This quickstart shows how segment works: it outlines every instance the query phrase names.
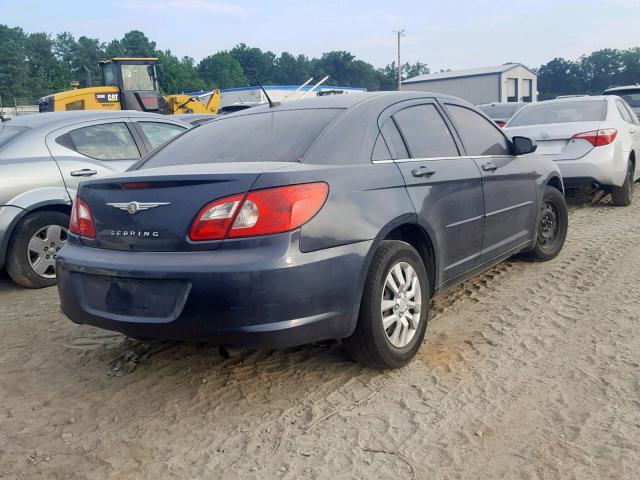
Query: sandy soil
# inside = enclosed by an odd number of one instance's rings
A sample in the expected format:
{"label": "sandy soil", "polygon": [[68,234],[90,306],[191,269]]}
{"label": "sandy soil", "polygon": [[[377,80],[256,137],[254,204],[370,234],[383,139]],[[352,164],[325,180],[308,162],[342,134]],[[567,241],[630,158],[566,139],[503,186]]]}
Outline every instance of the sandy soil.
{"label": "sandy soil", "polygon": [[640,473],[640,195],[636,195],[634,206],[614,209],[607,200],[594,205],[572,202],[570,231],[564,252],[554,261],[543,265],[512,260],[436,299],[424,347],[411,365],[396,371],[377,371],[352,364],[339,344],[308,346],[289,350],[242,353],[226,361],[212,345],[162,343],[143,344],[89,327],[77,327],[58,313],[56,289],[33,292],[14,287],[5,276],[0,276],[0,476],[4,478],[118,478],[180,478],[201,479],[278,478],[581,479],[638,479]]}

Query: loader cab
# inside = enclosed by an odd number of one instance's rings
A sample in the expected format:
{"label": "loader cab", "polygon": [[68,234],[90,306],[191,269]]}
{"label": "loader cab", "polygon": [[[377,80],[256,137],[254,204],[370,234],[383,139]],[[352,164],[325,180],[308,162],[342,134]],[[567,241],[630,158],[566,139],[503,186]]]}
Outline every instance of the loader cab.
{"label": "loader cab", "polygon": [[129,58],[119,57],[100,62],[103,86],[117,86],[119,90],[118,98],[114,99],[112,94],[109,98],[105,98],[104,102],[119,102],[122,109],[152,112],[158,112],[160,108],[160,101],[157,74],[158,58]]}

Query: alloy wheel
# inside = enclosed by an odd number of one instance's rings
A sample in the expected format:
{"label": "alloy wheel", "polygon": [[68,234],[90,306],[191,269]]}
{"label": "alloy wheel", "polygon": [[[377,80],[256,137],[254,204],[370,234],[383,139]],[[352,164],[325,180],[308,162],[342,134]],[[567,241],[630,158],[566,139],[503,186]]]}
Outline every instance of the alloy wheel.
{"label": "alloy wheel", "polygon": [[381,300],[381,318],[384,330],[388,340],[395,348],[402,348],[409,344],[417,331],[421,315],[422,300],[420,280],[412,266],[406,262],[398,262],[391,268],[386,277]]}
{"label": "alloy wheel", "polygon": [[44,278],[56,278],[55,263],[59,251],[67,243],[67,228],[57,225],[49,225],[40,229],[34,234],[29,242],[27,250],[27,257],[29,264],[35,273]]}

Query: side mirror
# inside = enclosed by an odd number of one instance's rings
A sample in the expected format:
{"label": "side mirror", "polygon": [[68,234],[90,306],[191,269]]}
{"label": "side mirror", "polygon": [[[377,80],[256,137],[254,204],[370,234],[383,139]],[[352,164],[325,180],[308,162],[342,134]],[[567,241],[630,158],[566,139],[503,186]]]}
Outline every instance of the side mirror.
{"label": "side mirror", "polygon": [[537,145],[534,145],[531,139],[526,137],[518,136],[513,136],[512,141],[515,155],[523,155],[535,152],[537,148]]}

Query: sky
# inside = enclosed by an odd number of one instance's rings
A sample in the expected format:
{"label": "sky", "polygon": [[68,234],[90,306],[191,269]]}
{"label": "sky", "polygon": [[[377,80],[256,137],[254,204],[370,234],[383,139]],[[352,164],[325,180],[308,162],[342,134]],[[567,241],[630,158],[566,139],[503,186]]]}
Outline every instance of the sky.
{"label": "sky", "polygon": [[475,1],[437,0],[382,1],[342,0],[304,2],[292,0],[252,1],[201,0],[0,0],[0,23],[21,27],[28,32],[44,31],[53,34],[66,30],[78,37],[83,35],[108,41],[134,29],[141,30],[162,49],[169,49],[179,56],[188,55],[198,60],[220,50],[228,50],[240,42],[279,54],[283,51],[315,57],[332,50],[346,50],[377,67],[385,66],[396,58],[395,29],[404,29],[405,35],[402,39],[402,62],[423,62],[433,70],[467,68],[517,62],[536,67],[556,57],[572,59],[601,48],[626,48],[640,45],[640,0],[479,0]]}

